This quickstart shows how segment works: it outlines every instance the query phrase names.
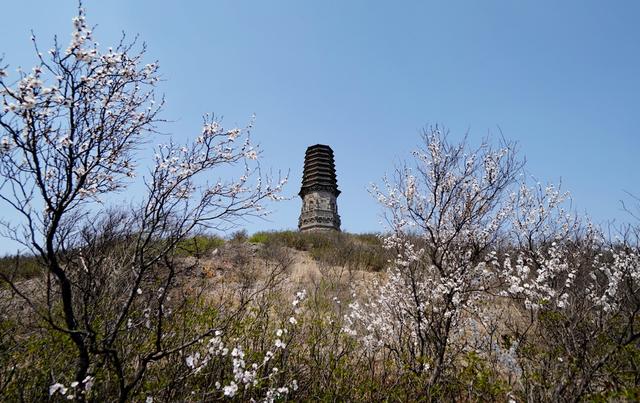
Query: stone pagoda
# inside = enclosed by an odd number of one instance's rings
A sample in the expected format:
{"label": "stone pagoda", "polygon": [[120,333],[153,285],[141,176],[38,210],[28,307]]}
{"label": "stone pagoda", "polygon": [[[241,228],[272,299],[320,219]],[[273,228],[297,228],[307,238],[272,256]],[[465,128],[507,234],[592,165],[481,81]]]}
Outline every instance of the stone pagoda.
{"label": "stone pagoda", "polygon": [[302,185],[299,195],[302,199],[302,207],[298,227],[300,231],[319,230],[333,230],[340,231],[341,222],[338,213],[336,200],[340,192],[337,185],[333,151],[329,146],[317,144],[306,148]]}

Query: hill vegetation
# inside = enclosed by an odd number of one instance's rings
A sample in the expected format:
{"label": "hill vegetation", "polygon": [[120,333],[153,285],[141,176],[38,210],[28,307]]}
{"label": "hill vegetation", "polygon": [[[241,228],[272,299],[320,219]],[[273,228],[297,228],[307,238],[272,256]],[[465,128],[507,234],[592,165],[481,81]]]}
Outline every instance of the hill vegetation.
{"label": "hill vegetation", "polygon": [[382,271],[387,267],[388,263],[393,257],[383,246],[381,234],[353,234],[338,232],[310,232],[282,231],[280,232],[259,232],[249,237],[249,242],[262,244],[267,247],[284,246],[301,251],[307,251],[312,257],[323,265],[344,267],[351,270]]}

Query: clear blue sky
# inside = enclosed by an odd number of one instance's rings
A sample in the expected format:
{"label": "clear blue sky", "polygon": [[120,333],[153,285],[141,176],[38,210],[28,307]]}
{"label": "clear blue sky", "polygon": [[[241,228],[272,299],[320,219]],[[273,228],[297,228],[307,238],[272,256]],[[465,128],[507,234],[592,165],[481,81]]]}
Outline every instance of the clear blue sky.
{"label": "clear blue sky", "polygon": [[[104,47],[114,43],[122,30],[146,40],[150,57],[159,60],[164,81],[160,89],[168,98],[164,117],[173,121],[163,129],[179,138],[198,134],[203,112],[222,114],[227,125],[244,125],[253,113],[258,117],[254,135],[264,150],[263,166],[291,172],[287,194],[294,197],[299,189],[304,149],[314,143],[329,144],[335,151],[341,196],[338,200],[345,231],[380,231],[379,208],[366,189],[418,145],[421,128],[434,122],[448,127],[455,139],[468,131],[473,142],[500,128],[507,139],[518,141],[529,171],[543,181],[559,181],[572,193],[574,206],[601,223],[608,219],[627,220],[618,203],[627,190],[640,195],[640,23],[640,2],[632,1],[411,1],[224,1],[94,0],[85,2],[89,24],[98,24],[95,37]],[[29,29],[33,29],[45,50],[56,32],[64,45],[68,42],[75,1],[20,0],[1,3],[0,52],[12,67],[31,67],[33,60]],[[248,231],[295,228],[300,206],[299,198],[274,205],[271,221],[248,223]],[[5,243],[0,252],[16,249]]]}

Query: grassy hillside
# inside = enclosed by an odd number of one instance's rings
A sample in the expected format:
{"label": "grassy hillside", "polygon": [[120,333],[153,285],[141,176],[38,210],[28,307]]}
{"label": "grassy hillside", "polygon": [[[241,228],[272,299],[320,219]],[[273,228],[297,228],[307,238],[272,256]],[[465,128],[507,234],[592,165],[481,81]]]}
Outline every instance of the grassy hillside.
{"label": "grassy hillside", "polygon": [[262,244],[268,247],[275,245],[284,246],[298,250],[309,252],[312,257],[321,263],[336,266],[341,266],[355,270],[380,271],[385,268],[391,256],[382,246],[381,235],[368,233],[362,234],[355,234],[340,232],[312,232],[281,231],[277,232],[260,232],[253,234],[248,241],[252,243]]}
{"label": "grassy hillside", "polygon": [[[132,389],[128,401],[208,401],[233,398],[237,401],[391,401],[569,401],[575,387],[585,384],[579,401],[636,401],[640,396],[637,371],[640,359],[637,307],[638,286],[628,283],[625,298],[611,306],[619,310],[607,317],[594,306],[585,311],[578,287],[565,308],[545,302],[534,310],[518,299],[504,296],[508,286],[495,282],[481,294],[475,311],[463,311],[453,322],[419,321],[426,326],[423,335],[433,334],[439,323],[454,323],[456,332],[447,343],[448,358],[436,385],[428,385],[437,357],[426,347],[439,341],[425,337],[423,347],[412,323],[419,314],[438,319],[437,300],[430,306],[416,306],[396,290],[414,286],[382,273],[398,255],[384,248],[382,238],[376,234],[276,231],[251,234],[239,231],[226,238],[203,234],[183,240],[175,248],[173,268],[160,260],[153,268],[153,275],[135,287],[127,279],[130,268],[120,264],[117,246],[105,252],[94,267],[108,267],[103,273],[95,272],[87,327],[93,329],[117,324],[117,307],[134,295],[127,319],[116,332],[122,337],[113,347],[123,354],[122,371],[99,360],[91,369],[91,387],[85,393],[88,401],[112,400],[118,395],[120,380],[131,381],[142,359],[153,358],[142,382]],[[37,316],[6,286],[0,292],[0,400],[62,401],[75,392],[74,373],[76,360],[70,336],[35,324],[49,319],[61,327],[59,303],[48,304],[40,281],[17,281],[17,286],[41,306]],[[35,279],[43,272],[34,257],[10,256],[0,259],[2,274],[23,280]],[[571,248],[570,263],[584,272],[580,276],[592,278],[595,252],[583,245],[581,255]],[[186,344],[180,351],[156,359],[158,342]],[[637,268],[637,254],[621,251],[625,268]],[[600,254],[600,266],[616,264],[610,252]],[[410,267],[425,271],[434,267],[425,260]],[[166,284],[160,278],[172,278],[172,292],[161,294]],[[86,287],[79,277],[73,277],[74,287]],[[518,251],[499,253],[501,261]],[[50,396],[51,387],[59,384],[64,386]],[[94,346],[100,347],[104,341],[96,338]]]}

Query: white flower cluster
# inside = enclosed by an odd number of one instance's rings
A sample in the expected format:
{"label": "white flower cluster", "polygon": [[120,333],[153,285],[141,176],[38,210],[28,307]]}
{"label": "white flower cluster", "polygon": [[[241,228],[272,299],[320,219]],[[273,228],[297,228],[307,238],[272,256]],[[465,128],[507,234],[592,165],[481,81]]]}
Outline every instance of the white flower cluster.
{"label": "white flower cluster", "polygon": [[388,279],[381,283],[376,283],[364,302],[354,301],[349,306],[349,311],[345,317],[344,332],[359,339],[368,350],[374,351],[382,347],[415,346],[425,337],[433,324],[443,320],[450,320],[452,329],[456,327],[459,323],[463,310],[471,310],[481,297],[481,293],[474,291],[481,289],[480,285],[469,279],[488,272],[482,264],[468,273],[456,272],[446,276],[440,276],[436,267],[432,265],[425,268],[419,276],[407,276],[405,264],[408,260],[400,260],[401,264],[387,270]]}
{"label": "white flower cluster", "polygon": [[610,314],[618,310],[623,302],[624,293],[629,289],[634,290],[638,290],[640,286],[640,251],[630,248],[626,249],[611,249],[608,251],[612,257],[611,263],[600,263],[604,256],[601,254],[596,257],[595,265],[597,271],[590,274],[588,283],[586,288],[587,296],[594,305],[601,308],[606,313]]}
{"label": "white flower cluster", "polygon": [[[66,397],[67,400],[73,400],[76,398],[76,394],[79,393],[83,395],[87,394],[91,389],[95,379],[91,376],[86,376],[82,382],[73,381],[68,387],[61,383],[55,383],[49,386],[49,396],[53,396],[59,394]],[[79,385],[82,388],[78,388]]]}
{"label": "white flower cluster", "polygon": [[[38,66],[33,68],[33,73],[22,76],[15,89],[5,88],[0,91],[0,95],[2,95],[2,110],[4,113],[27,114],[32,111],[39,105],[48,100],[58,99],[59,95],[55,95],[58,91],[57,87],[43,87],[42,68]],[[40,113],[30,117],[37,117],[46,116],[48,115]],[[30,121],[35,121],[31,118]]]}
{"label": "white flower cluster", "polygon": [[393,180],[388,177],[383,178],[384,190],[373,184],[370,191],[390,214],[390,225],[394,231],[404,232],[417,230],[436,237],[435,241],[463,243],[473,239],[480,242],[490,242],[510,213],[510,204],[498,205],[493,198],[493,189],[503,184],[496,182],[500,176],[503,182],[512,151],[506,147],[494,151],[488,150],[481,156],[474,154],[463,158],[459,156],[463,151],[463,145],[451,146],[444,144],[439,137],[441,133],[437,129],[426,137],[427,145],[426,150],[413,152],[414,156],[420,165],[417,169],[417,175],[410,167],[404,167]]}
{"label": "white flower cluster", "polygon": [[[227,357],[231,359],[233,378],[226,386],[216,381],[216,387],[226,397],[235,397],[240,391],[255,388],[264,383],[273,384],[280,371],[277,367],[269,367],[270,363],[279,351],[286,349],[287,345],[283,340],[290,332],[292,328],[298,324],[298,319],[292,315],[287,321],[287,326],[275,330],[276,339],[273,344],[274,350],[267,350],[260,362],[247,363],[245,350],[242,346],[237,344],[232,348],[227,347],[222,339],[223,335],[221,331],[215,331],[214,336],[208,342],[206,351],[202,353],[196,352],[184,358],[188,368],[195,374],[205,369],[212,360],[217,357]],[[265,394],[261,401],[272,402],[298,389],[297,380],[293,380],[289,383],[281,386],[271,386],[266,389]],[[292,304],[297,315],[301,313],[299,305],[306,297],[306,291],[302,290],[296,293]],[[269,373],[265,376],[258,376],[267,368]]]}
{"label": "white flower cluster", "polygon": [[538,309],[551,303],[559,308],[567,307],[569,294],[565,291],[570,289],[576,278],[576,269],[570,266],[566,259],[568,255],[562,244],[554,242],[545,250],[538,250],[533,257],[525,252],[519,252],[514,265],[508,253],[505,257],[502,274],[510,287],[501,295],[523,298],[526,309]]}
{"label": "white flower cluster", "polygon": [[436,128],[425,135],[426,147],[413,153],[417,164],[415,170],[405,165],[393,179],[383,178],[384,190],[372,185],[371,191],[386,209],[392,233],[383,241],[386,248],[397,252],[385,282],[375,285],[363,301],[353,301],[345,318],[344,332],[360,339],[368,349],[373,350],[386,346],[401,359],[412,358],[413,370],[426,371],[435,347],[430,341],[438,337],[448,339],[453,331],[459,327],[463,312],[468,313],[475,311],[485,290],[497,281],[498,262],[494,255],[477,254],[477,250],[488,249],[511,212],[509,204],[501,204],[498,192],[509,183],[513,161],[511,149],[507,146],[494,151],[484,144],[477,153],[466,155],[464,144],[451,145],[446,142],[442,133]]}
{"label": "white flower cluster", "polygon": [[[51,61],[45,61],[39,53],[40,62],[29,75],[20,71],[20,79],[13,88],[8,87],[0,74],[0,120],[10,129],[10,135],[2,140],[2,152],[15,152],[11,159],[25,175],[38,176],[47,182],[39,185],[46,188],[48,199],[55,203],[62,193],[70,191],[80,199],[97,198],[99,194],[122,188],[122,179],[135,176],[130,153],[142,136],[149,132],[159,108],[153,101],[153,87],[157,80],[157,63],[140,66],[144,52],[132,55],[130,46],[122,44],[115,50],[110,49],[105,53],[100,51],[85,20],[84,11],[80,10],[79,15],[75,17],[71,42],[64,55],[56,48],[50,49]],[[21,150],[37,150],[35,155]]]}
{"label": "white flower cluster", "polygon": [[[565,309],[572,305],[572,298],[586,298],[588,303],[596,309],[601,309],[606,315],[620,309],[627,287],[635,290],[640,282],[640,264],[637,248],[622,242],[616,247],[605,247],[604,235],[588,221],[583,227],[581,220],[566,213],[563,204],[568,197],[568,193],[561,193],[552,185],[544,186],[538,184],[531,188],[522,185],[517,193],[512,194],[511,232],[513,241],[521,246],[511,254],[505,253],[501,268],[501,274],[508,287],[501,295],[523,300],[526,309],[537,310],[542,308]],[[580,246],[571,244],[574,234],[579,234]],[[603,249],[593,258],[589,253]],[[576,283],[581,283],[581,289],[576,289]],[[584,267],[580,269],[580,261],[589,263],[581,263]],[[579,302],[584,306],[584,300]]]}
{"label": "white flower cluster", "polygon": [[539,183],[534,187],[528,187],[523,183],[517,192],[510,195],[511,211],[511,232],[514,243],[522,245],[513,254],[505,253],[501,268],[501,274],[508,287],[501,295],[522,299],[526,309],[536,310],[545,307],[565,308],[570,304],[569,292],[576,280],[577,270],[570,262],[573,257],[569,251],[565,242],[579,225],[577,220],[572,220],[562,206],[568,197],[568,193],[562,193],[552,185],[543,186]]}
{"label": "white flower cluster", "polygon": [[[218,208],[223,209],[232,204],[246,210],[252,210],[261,215],[267,214],[260,202],[264,198],[279,200],[283,198],[280,194],[288,178],[281,179],[277,184],[273,184],[269,178],[265,184],[260,176],[254,174],[258,171],[252,160],[258,160],[258,152],[251,143],[248,129],[242,130],[235,128],[228,131],[212,117],[206,114],[201,135],[197,137],[193,144],[181,147],[172,143],[158,145],[156,149],[153,175],[160,192],[187,201],[196,194],[209,201],[208,206],[213,209]],[[244,171],[235,179],[224,183],[220,181],[211,183],[196,185],[196,175],[224,165],[233,166],[235,163],[244,167]],[[249,183],[254,175],[257,183],[253,186]],[[147,209],[152,212],[155,207],[152,203]]]}

